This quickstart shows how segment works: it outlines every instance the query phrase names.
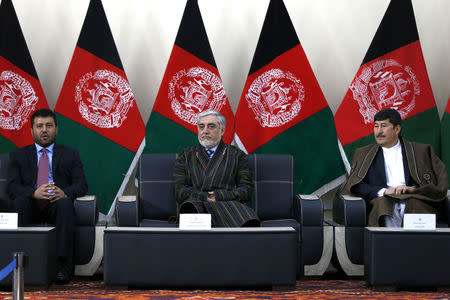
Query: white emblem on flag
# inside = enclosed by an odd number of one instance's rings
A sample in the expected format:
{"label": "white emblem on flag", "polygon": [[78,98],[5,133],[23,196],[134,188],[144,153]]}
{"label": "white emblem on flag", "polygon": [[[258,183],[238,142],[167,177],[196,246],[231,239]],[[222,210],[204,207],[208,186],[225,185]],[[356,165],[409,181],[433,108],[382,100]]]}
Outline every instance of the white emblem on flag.
{"label": "white emblem on flag", "polygon": [[220,111],[222,107],[226,104],[227,99],[225,93],[222,82],[219,77],[209,70],[199,67],[195,67],[188,70],[179,70],[173,77],[169,84],[168,96],[171,101],[171,107],[174,113],[182,120],[192,125],[197,125],[197,114],[206,110],[211,110]]}
{"label": "white emblem on flag", "polygon": [[387,60],[379,60],[372,63],[363,69],[361,73],[353,82],[350,87],[353,93],[353,98],[358,102],[360,109],[359,111],[363,118],[365,124],[373,123],[373,119],[376,113],[381,110],[387,108],[393,108],[397,110],[403,119],[412,111],[415,105],[415,97],[420,94],[420,85],[411,67],[402,65],[393,59]]}
{"label": "white emblem on flag", "polygon": [[93,75],[91,72],[83,75],[76,86],[75,91],[75,100],[78,105],[78,109],[82,117],[90,123],[101,128],[119,128],[123,123],[127,117],[127,113],[134,103],[134,97],[129,84],[126,79],[111,71],[107,70],[97,70]]}
{"label": "white emblem on flag", "polygon": [[298,114],[302,107],[301,103],[304,99],[305,95],[304,88],[300,80],[295,77],[292,73],[278,69],[271,69],[258,77],[252,82],[245,96],[249,106],[253,111],[257,119],[262,127],[279,127],[292,121]]}
{"label": "white emblem on flag", "polygon": [[18,74],[11,71],[3,71],[0,75],[0,128],[10,130],[19,130],[26,123],[31,112],[34,111],[38,99],[32,86],[27,80]]}

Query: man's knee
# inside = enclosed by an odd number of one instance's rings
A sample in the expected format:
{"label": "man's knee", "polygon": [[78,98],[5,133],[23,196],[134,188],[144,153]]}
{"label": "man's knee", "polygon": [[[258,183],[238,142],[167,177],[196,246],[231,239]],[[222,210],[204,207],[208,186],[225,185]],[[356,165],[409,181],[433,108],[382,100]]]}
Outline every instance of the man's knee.
{"label": "man's knee", "polygon": [[62,198],[58,200],[55,203],[57,211],[63,211],[69,213],[73,213],[74,209],[73,204],[73,202],[67,198]]}
{"label": "man's knee", "polygon": [[27,197],[19,197],[21,198],[16,198],[11,201],[11,210],[12,212],[16,212],[18,215],[18,220],[19,226],[28,226],[32,221],[32,202],[31,198]]}

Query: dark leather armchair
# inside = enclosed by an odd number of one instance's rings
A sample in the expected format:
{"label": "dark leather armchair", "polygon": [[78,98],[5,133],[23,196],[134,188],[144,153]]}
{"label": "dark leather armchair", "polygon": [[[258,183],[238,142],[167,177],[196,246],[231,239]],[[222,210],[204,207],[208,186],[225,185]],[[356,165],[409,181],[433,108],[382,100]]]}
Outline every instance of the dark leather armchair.
{"label": "dark leather armchair", "polygon": [[[95,196],[85,196],[74,199],[75,221],[76,223],[74,241],[74,253],[75,275],[87,276],[92,275],[96,272],[101,263],[103,255],[103,232],[106,225],[98,222],[98,215],[97,200]],[[6,192],[7,172],[9,158],[9,154],[0,154],[0,212],[11,212],[12,206]],[[36,224],[36,226],[52,226],[45,224]]]}
{"label": "dark leather armchair", "polygon": [[[367,223],[366,210],[366,203],[361,197],[357,197],[339,194],[335,196],[333,203],[333,221],[327,222],[334,225],[335,251],[337,259],[344,272],[350,276],[364,276],[364,229]],[[450,194],[448,194],[447,199],[444,204],[444,216],[443,220],[437,223],[437,227],[448,227],[450,223]]]}
{"label": "dark leather armchair", "polygon": [[[293,158],[289,155],[252,154],[247,157],[250,165],[253,170],[254,189],[252,199],[248,205],[254,209],[260,218],[263,227],[293,227],[298,233],[298,258],[297,277],[304,276],[323,275],[331,259],[333,234],[332,227],[323,225],[323,209],[322,202],[317,196],[293,195]],[[173,169],[176,158],[176,154],[143,154],[139,163],[139,188],[138,197],[132,196],[121,196],[116,204],[116,221],[118,226],[176,227],[177,224],[169,223],[169,218],[176,216],[177,210],[173,184]]]}

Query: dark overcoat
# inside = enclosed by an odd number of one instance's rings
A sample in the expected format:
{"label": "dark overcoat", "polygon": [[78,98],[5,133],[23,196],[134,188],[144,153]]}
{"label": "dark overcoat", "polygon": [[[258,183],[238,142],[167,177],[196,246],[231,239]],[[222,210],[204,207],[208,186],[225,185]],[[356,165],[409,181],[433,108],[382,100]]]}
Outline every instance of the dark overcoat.
{"label": "dark overcoat", "polygon": [[412,193],[397,195],[393,195],[378,197],[376,193],[380,188],[387,188],[383,154],[380,145],[374,144],[356,149],[353,159],[351,171],[343,190],[343,194],[351,194],[363,197],[366,201],[369,211],[368,226],[380,226],[380,217],[384,215],[392,216],[395,202],[399,200],[405,200],[405,213],[434,213],[439,217],[444,199],[446,199],[448,185],[446,169],[444,164],[437,156],[430,145],[413,142],[401,138],[404,165],[405,167],[405,178],[407,185],[412,185],[416,186],[416,190]]}

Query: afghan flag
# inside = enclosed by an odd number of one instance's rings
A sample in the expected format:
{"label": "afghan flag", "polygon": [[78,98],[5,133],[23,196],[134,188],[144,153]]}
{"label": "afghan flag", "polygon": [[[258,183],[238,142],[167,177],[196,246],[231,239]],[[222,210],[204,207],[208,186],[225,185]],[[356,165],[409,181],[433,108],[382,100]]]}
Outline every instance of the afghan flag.
{"label": "afghan flag", "polygon": [[22,147],[33,143],[33,138],[31,134],[31,126],[29,119],[32,113],[36,110],[42,108],[49,108],[31,57],[26,44],[17,16],[11,0],[2,0],[0,7],[0,153],[8,153],[17,147]]}
{"label": "afghan flag", "polygon": [[225,143],[229,143],[233,140],[234,128],[234,117],[220,77],[208,39],[198,5],[197,0],[188,0],[183,15],[178,32],[166,70],[146,128],[146,147],[143,153],[178,153],[184,148],[197,144],[197,115],[201,112],[207,110],[220,111],[226,119],[227,124],[223,139]]}
{"label": "afghan flag", "polygon": [[339,152],[337,138],[332,113],[323,94],[300,43],[285,6],[282,0],[271,0],[268,9],[250,69],[239,104],[236,115],[236,143],[248,153],[281,153],[294,155],[294,169],[295,193],[312,193],[321,195],[339,184],[344,180],[343,175],[345,171]]}
{"label": "afghan flag", "polygon": [[59,130],[57,142],[76,148],[80,151],[89,187],[89,193],[98,196],[100,212],[112,215],[113,209],[112,203],[121,194],[136,163],[137,158],[145,145],[145,127],[137,106],[118,53],[114,41],[102,4],[100,0],[91,0],[87,13],[64,83],[55,108],[57,113]]}
{"label": "afghan flag", "polygon": [[380,25],[360,67],[335,115],[335,120],[338,136],[347,156],[350,161],[356,148],[375,142],[373,135],[374,115],[379,111],[386,108],[394,108],[399,112],[402,118],[402,136],[413,141],[431,144],[436,152],[439,153],[440,147],[440,122],[436,105],[428,77],[417,30],[412,4],[410,0],[392,0],[389,5]]}
{"label": "afghan flag", "polygon": [[[450,174],[450,97],[449,99],[446,108],[441,121],[441,156],[442,160],[445,164],[447,169],[447,173]],[[450,183],[450,176],[449,178],[449,185]]]}

